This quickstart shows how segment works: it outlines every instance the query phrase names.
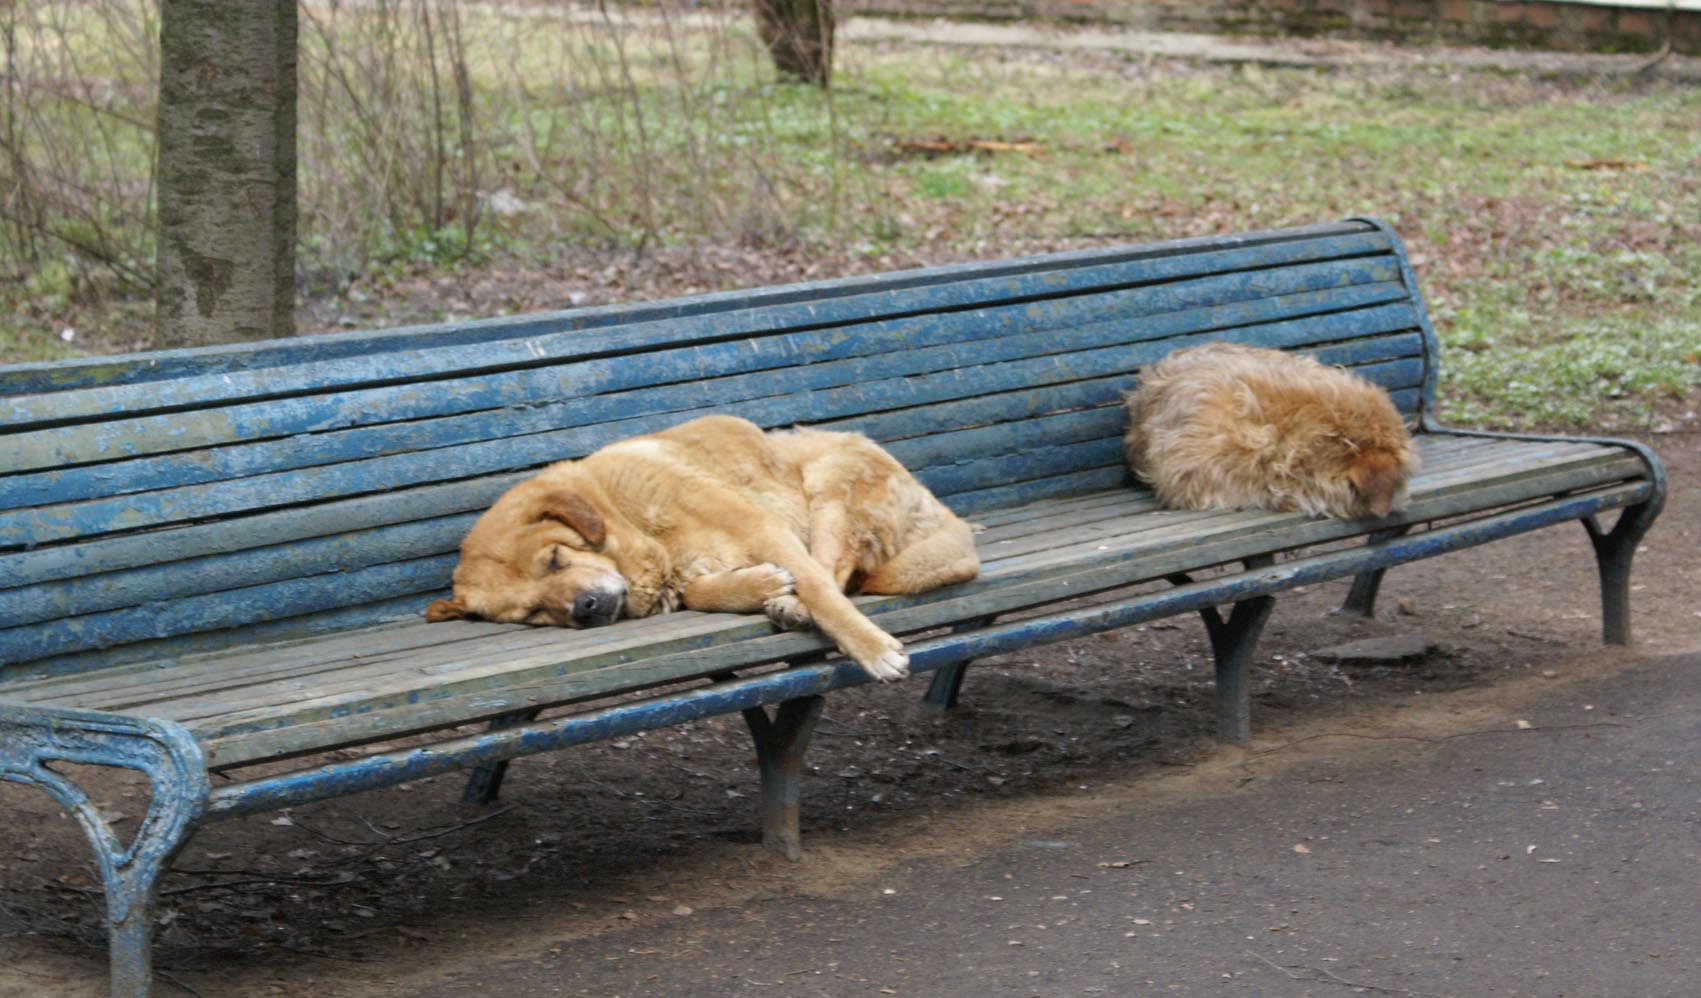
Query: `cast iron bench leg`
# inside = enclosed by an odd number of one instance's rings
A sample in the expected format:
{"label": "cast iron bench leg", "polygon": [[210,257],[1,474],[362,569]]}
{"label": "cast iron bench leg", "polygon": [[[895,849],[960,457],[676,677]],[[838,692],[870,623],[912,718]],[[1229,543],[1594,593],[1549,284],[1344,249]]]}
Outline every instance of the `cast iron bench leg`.
{"label": "cast iron bench leg", "polygon": [[[1258,639],[1274,605],[1274,597],[1265,595],[1237,601],[1226,619],[1217,607],[1206,607],[1198,611],[1206,626],[1215,664],[1215,706],[1218,741],[1242,745],[1250,736],[1250,692],[1249,672]],[[1272,555],[1258,555],[1244,560],[1242,564],[1249,570],[1267,567],[1275,563]],[[1167,578],[1172,584],[1183,585],[1194,581],[1186,573],[1176,573]]]}
{"label": "cast iron bench leg", "polygon": [[[943,711],[957,707],[960,690],[966,670],[973,660],[966,660],[936,669],[929,688],[920,702],[921,706]],[[981,629],[991,625],[996,619],[996,614],[972,620],[952,627],[952,633]]]}
{"label": "cast iron bench leg", "polygon": [[[153,721],[100,718],[67,711],[49,721],[21,719],[16,712],[0,709],[0,779],[40,787],[78,820],[88,838],[101,870],[108,913],[110,983],[113,998],[146,998],[152,987],[151,944],[157,881],[187,841],[207,802],[209,783],[199,745],[178,725]],[[151,780],[151,801],[133,839],[125,845],[81,788],[49,765],[54,762],[127,768],[143,773]]]}
{"label": "cast iron bench leg", "polygon": [[[1369,619],[1374,617],[1374,606],[1385,569],[1377,569],[1359,574],[1355,577],[1348,595],[1337,613],[1353,615]],[[1374,545],[1399,538],[1410,530],[1410,525],[1401,525],[1372,532],[1367,539],[1367,545]]]}
{"label": "cast iron bench leg", "polygon": [[764,846],[794,861],[801,857],[800,816],[800,780],[804,754],[825,702],[822,696],[806,696],[779,704],[772,716],[761,706],[744,709],[743,714],[756,746],[761,783],[760,811]]}
{"label": "cast iron bench leg", "polygon": [[1259,596],[1236,602],[1226,620],[1216,607],[1208,607],[1199,611],[1206,625],[1216,665],[1215,700],[1218,741],[1237,744],[1244,743],[1250,736],[1250,690],[1249,671],[1258,638],[1276,602],[1272,596]]}
{"label": "cast iron bench leg", "polygon": [[1652,523],[1649,505],[1626,507],[1610,531],[1603,530],[1595,516],[1586,517],[1582,521],[1590,537],[1597,560],[1601,584],[1603,641],[1607,644],[1628,645],[1631,637],[1629,586],[1632,561],[1638,545]]}
{"label": "cast iron bench leg", "polygon": [[[509,764],[508,759],[495,762],[481,764],[473,768],[463,794],[463,802],[475,804],[488,804],[496,801]],[[540,714],[542,708],[534,708],[500,715],[490,720],[487,731],[495,731],[530,722]]]}

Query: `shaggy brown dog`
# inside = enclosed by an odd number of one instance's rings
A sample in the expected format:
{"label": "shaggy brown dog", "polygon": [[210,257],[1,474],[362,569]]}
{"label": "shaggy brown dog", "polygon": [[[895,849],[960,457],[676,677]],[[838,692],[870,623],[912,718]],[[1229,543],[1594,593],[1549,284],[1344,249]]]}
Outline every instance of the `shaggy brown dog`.
{"label": "shaggy brown dog", "polygon": [[1131,468],[1168,506],[1190,509],[1266,509],[1350,518],[1385,515],[1405,507],[1407,479],[1419,463],[1400,415],[1384,390],[1357,376],[1306,357],[1235,344],[1212,344],[1177,350],[1142,372],[1139,387],[1126,398],[1130,421],[1123,449]]}
{"label": "shaggy brown dog", "polygon": [[888,454],[863,435],[805,429],[766,432],[741,418],[710,416],[606,446],[581,460],[557,463],[509,490],[476,521],[464,541],[453,579],[453,599],[432,602],[425,614],[432,621],[471,616],[500,622],[586,627],[678,609],[765,613],[782,628],[816,625],[874,678],[890,681],[908,674],[908,659],[899,643],[860,612],[844,593],[911,594],[976,577],[979,563],[970,529]]}

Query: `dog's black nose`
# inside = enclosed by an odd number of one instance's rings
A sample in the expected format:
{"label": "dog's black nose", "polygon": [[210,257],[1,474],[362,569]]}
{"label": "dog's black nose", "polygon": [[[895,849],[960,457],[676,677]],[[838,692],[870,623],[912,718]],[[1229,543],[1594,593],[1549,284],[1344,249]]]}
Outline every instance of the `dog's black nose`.
{"label": "dog's black nose", "polygon": [[573,606],[573,616],[576,622],[584,626],[592,626],[609,623],[618,615],[618,598],[607,594],[587,591],[579,594],[575,599]]}

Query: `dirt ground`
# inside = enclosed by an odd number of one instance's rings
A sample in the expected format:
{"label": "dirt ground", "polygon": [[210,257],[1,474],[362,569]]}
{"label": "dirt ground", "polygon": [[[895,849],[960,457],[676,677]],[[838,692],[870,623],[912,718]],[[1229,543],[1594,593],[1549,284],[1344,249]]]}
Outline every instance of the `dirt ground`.
{"label": "dirt ground", "polygon": [[[431,993],[410,976],[429,966],[442,973],[536,953],[543,925],[557,944],[705,911],[753,909],[774,898],[828,895],[868,881],[907,857],[966,857],[1015,835],[1010,817],[1071,810],[1084,785],[1113,796],[1205,777],[1226,751],[1211,740],[1211,658],[1197,619],[1177,618],[975,664],[958,711],[942,716],[916,707],[921,682],[835,693],[811,747],[803,792],[804,860],[787,864],[757,845],[754,757],[740,719],[728,717],[515,762],[498,805],[463,805],[453,774],[387,790],[209,826],[195,837],[163,884],[155,955],[164,993],[372,996]],[[1531,682],[1620,667],[1644,657],[1701,649],[1701,566],[1694,560],[1701,524],[1701,436],[1669,433],[1652,439],[1672,472],[1672,498],[1636,561],[1633,650],[1601,651],[1593,565],[1583,530],[1553,529],[1390,572],[1374,622],[1329,615],[1346,591],[1343,581],[1281,598],[1259,649],[1253,720],[1259,736],[1398,716],[1408,724],[1442,696],[1488,705]],[[13,816],[0,857],[0,996],[104,994],[103,908],[98,877],[80,830],[37,790],[0,784],[0,811]],[[1312,653],[1347,640],[1374,635],[1422,635],[1437,647],[1418,661],[1384,666],[1325,664]],[[124,827],[140,812],[143,788],[102,777],[102,807]]]}
{"label": "dirt ground", "polygon": [[[728,717],[514,762],[498,805],[464,805],[459,775],[210,826],[195,837],[162,885],[155,950],[160,994],[223,995],[285,994],[368,998],[439,993],[436,983],[492,965],[526,964],[576,940],[590,954],[639,930],[713,912],[736,915],[779,901],[864,890],[907,862],[962,864],[1015,838],[1160,793],[1178,798],[1221,784],[1238,756],[1211,740],[1211,659],[1202,626],[1189,616],[980,662],[969,671],[961,708],[945,716],[917,708],[922,681],[834,694],[810,750],[803,792],[804,860],[788,864],[758,846],[754,756],[740,718]],[[1291,742],[1322,730],[1374,726],[1396,716],[1411,730],[1449,731],[1465,703],[1487,708],[1523,697],[1530,687],[1601,676],[1651,657],[1701,649],[1701,433],[1686,431],[1648,437],[1672,471],[1672,499],[1638,557],[1633,600],[1637,643],[1630,651],[1601,650],[1594,564],[1581,528],[1555,529],[1396,570],[1386,581],[1376,621],[1330,616],[1347,589],[1338,582],[1281,597],[1259,648],[1253,710],[1258,739]],[[0,850],[0,998],[105,994],[105,940],[100,880],[80,829],[37,790],[0,783],[0,813],[9,816]],[[734,272],[746,286],[837,273],[842,260],[817,261],[821,274],[800,271],[787,253],[731,249],[627,263],[596,257],[513,279],[491,273],[470,288],[445,279],[404,282],[385,296],[403,313],[522,311],[564,301],[588,304],[634,292],[650,297],[720,286]],[[1381,666],[1327,664],[1313,653],[1356,637],[1419,634],[1436,647],[1417,661]],[[146,788],[106,774],[88,774],[120,832],[134,828]],[[335,329],[365,319],[328,306],[305,317],[304,328]],[[543,994],[506,970],[488,981],[488,994]],[[863,264],[883,270],[924,261],[884,258]]]}

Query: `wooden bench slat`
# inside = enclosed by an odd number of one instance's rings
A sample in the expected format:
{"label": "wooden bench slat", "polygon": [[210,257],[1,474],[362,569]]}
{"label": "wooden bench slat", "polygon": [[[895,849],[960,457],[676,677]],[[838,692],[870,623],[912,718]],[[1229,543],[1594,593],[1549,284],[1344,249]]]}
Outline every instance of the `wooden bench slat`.
{"label": "wooden bench slat", "polygon": [[[541,361],[648,350],[712,337],[748,336],[805,327],[868,321],[890,315],[947,310],[989,302],[1051,297],[1228,272],[1391,252],[1391,242],[1384,233],[1365,228],[1350,234],[1331,226],[1310,234],[1291,232],[1234,245],[1200,246],[1190,253],[1175,243],[1168,251],[1092,251],[1012,263],[997,262],[685,299],[659,305],[618,307],[464,324],[461,336],[443,325],[388,333],[389,351],[357,352],[338,358],[336,336],[251,354],[243,367],[216,363],[217,351],[203,351],[216,369],[206,373],[184,353],[149,358],[147,384],[128,384],[110,373],[101,387],[68,386],[76,381],[61,364],[56,378],[31,378],[29,369],[13,369],[0,379],[0,413],[13,426],[187,406],[204,406],[236,399],[352,389],[364,385],[427,380],[474,366],[486,369],[535,366]],[[499,333],[496,337],[466,336],[464,330],[481,328]],[[175,377],[162,375],[176,359]],[[707,313],[718,316],[713,325],[702,321]]]}
{"label": "wooden bench slat", "polygon": [[[1121,370],[1106,376],[1036,386],[1024,395],[1025,409],[1013,406],[1007,394],[952,399],[927,405],[825,420],[812,420],[810,424],[829,429],[861,431],[889,446],[906,437],[929,435],[941,426],[972,426],[1074,408],[1120,404],[1120,394],[1133,384],[1133,371]],[[1369,360],[1421,358],[1422,335],[1412,332],[1390,334],[1344,344],[1333,343],[1298,352],[1308,353],[1329,364],[1352,365]]]}
{"label": "wooden bench slat", "polygon": [[[743,375],[747,380],[769,370],[851,355],[888,340],[932,346],[1047,329],[1068,330],[1113,320],[1138,331],[1138,319],[1176,311],[1244,302],[1253,310],[1277,296],[1355,285],[1398,282],[1398,269],[1390,256],[1290,264],[1266,271],[1208,275],[1171,283],[1134,286],[1095,294],[1061,296],[994,304],[958,300],[951,309],[764,336],[757,340],[731,339],[751,330],[730,327],[643,353],[641,364],[599,348],[586,357],[581,335],[563,337],[571,363],[543,364],[547,355],[533,340],[517,346],[519,366],[484,366],[455,351],[433,351],[455,376],[425,381],[378,377],[372,387],[343,387],[333,394],[292,394],[220,405],[192,394],[199,383],[153,385],[141,390],[152,401],[182,388],[201,409],[195,420],[173,411],[148,416],[149,403],[136,408],[107,406],[82,413],[75,398],[50,396],[0,401],[24,408],[56,406],[87,421],[12,436],[12,467],[22,470],[211,447],[238,441],[316,433],[364,424],[414,420],[622,391],[693,376]],[[21,418],[7,424],[17,430],[32,422]]]}
{"label": "wooden bench slat", "polygon": [[[1472,521],[1447,530],[1446,544],[1435,549],[1436,554],[1472,543],[1469,536],[1479,527],[1493,536],[1518,531],[1522,522],[1554,523],[1569,518],[1572,511],[1585,505],[1601,509],[1619,508],[1647,500],[1657,487],[1649,481],[1609,488],[1549,504],[1546,517],[1541,509],[1519,511]],[[1074,636],[1172,613],[1153,605],[1149,599],[1141,602],[1148,610],[1140,613],[1120,612],[1135,604],[1116,600],[1067,613],[1066,632],[1047,626],[1046,631],[1060,637]],[[944,643],[961,646],[951,656],[952,662],[1033,644],[1022,620],[994,630],[1000,632],[996,642],[979,642],[974,634],[954,634],[920,642],[913,647],[926,659]],[[825,667],[841,678],[855,673],[831,664],[799,670],[783,670],[753,677],[756,683],[778,675],[806,677],[802,683],[763,684],[774,690],[789,689],[797,692],[770,695],[769,701],[824,691],[818,684]],[[413,758],[434,760],[437,764],[424,769],[403,761],[397,754],[380,756],[387,771],[393,761],[407,766],[405,774],[398,772],[391,775],[409,779],[446,769],[437,753],[453,759],[465,741],[448,741],[408,754]],[[394,720],[380,712],[338,720],[335,732],[363,741],[381,740]],[[323,742],[324,735],[314,729],[323,725],[308,725],[263,736],[277,738],[276,757],[313,751],[312,746]],[[1326,553],[1306,561],[1305,578],[1320,581],[1351,573],[1362,559],[1336,557]],[[645,705],[656,704],[669,707],[680,702],[714,696],[723,686],[691,687],[647,695],[634,702]],[[235,794],[213,805],[228,814],[246,813],[280,805],[245,794],[240,805]],[[248,746],[217,741],[205,743],[215,766],[226,766],[238,763],[229,753],[241,755]],[[578,711],[562,719],[562,723],[577,723],[624,710],[624,705]],[[322,792],[298,797],[293,793],[285,797],[267,794],[266,799],[291,802],[328,796]],[[602,727],[592,722],[593,730],[569,741],[574,743],[598,738]],[[1181,588],[1194,591],[1187,608],[1191,609],[1199,590],[1209,587],[1210,582]],[[1266,569],[1247,574],[1266,577],[1280,569]],[[703,710],[692,717],[724,712],[724,708]],[[619,729],[625,731],[653,726],[648,722]],[[1259,586],[1260,590],[1280,592],[1282,586]],[[509,701],[507,696],[492,699],[492,705]],[[291,741],[307,747],[290,750]],[[942,663],[936,658],[930,664],[936,667]],[[540,748],[555,747],[553,740]]]}
{"label": "wooden bench slat", "polygon": [[[1503,456],[1491,457],[1492,466],[1499,478],[1510,475],[1527,476],[1532,472],[1544,471],[1554,464],[1564,462],[1575,463],[1575,459],[1561,454],[1537,454],[1524,461],[1509,461]],[[1414,494],[1418,496],[1443,494],[1458,482],[1481,482],[1485,477],[1479,467],[1466,467],[1454,470],[1451,474],[1430,474],[1415,484]],[[1007,564],[1012,552],[988,546],[988,578],[997,578],[1004,570],[998,566]],[[1072,528],[1096,540],[1103,537],[1117,535],[1119,531],[1092,524]],[[1582,445],[1573,445],[1568,449],[1574,452],[1591,453],[1598,462],[1602,457],[1622,461],[1614,452]],[[1160,517],[1146,516],[1135,521],[1134,533],[1159,526]],[[1069,547],[1066,540],[1052,539],[1036,546],[1042,550]],[[1183,524],[1199,519],[1201,514],[1168,513]],[[1029,523],[1026,531],[1029,535],[1042,524]],[[1227,514],[1245,523],[1246,517],[1240,514]],[[1275,520],[1292,519],[1278,514],[1271,514]],[[1125,527],[1121,533],[1126,535],[1129,528]]]}
{"label": "wooden bench slat", "polygon": [[[434,662],[462,654],[455,646],[466,641],[480,641],[478,653],[498,657],[534,646],[560,646],[564,639],[557,635],[583,633],[460,621],[447,626],[417,624],[338,636],[294,645],[191,659],[164,667],[157,662],[104,669],[95,674],[64,676],[7,685],[5,699],[12,702],[59,702],[108,707],[140,690],[149,695],[217,684],[232,685],[253,679],[270,680],[321,670],[330,671],[350,665],[370,666],[384,661],[405,660],[409,668],[427,668]],[[1104,522],[1154,507],[1150,494],[1130,491],[1102,498],[1095,507],[1074,510],[1082,523]],[[980,537],[998,541],[1050,528],[1054,519],[1020,519],[989,529]],[[651,632],[665,631],[677,615],[646,624]]]}
{"label": "wooden bench slat", "polygon": [[[582,700],[715,674],[735,665],[774,661],[820,648],[820,641],[795,643],[802,635],[778,635],[697,652],[684,652],[619,665],[615,676],[606,668],[578,668],[592,663],[576,661],[561,671],[561,663],[514,663],[516,671],[457,676],[459,686],[438,685],[429,694],[405,695],[386,706],[367,695],[369,690],[324,698],[287,717],[273,707],[214,716],[215,727],[190,725],[221,765],[312,749],[325,737],[341,740],[431,728],[443,718],[465,718],[484,710],[494,714],[529,706]],[[1216,537],[1186,534],[1137,557],[1121,558],[1113,544],[1084,560],[1053,557],[1048,572],[1031,569],[1019,585],[967,585],[968,595],[944,599],[869,601],[868,609],[882,625],[899,634],[936,625],[932,623],[1003,612],[1135,583],[1211,561],[1227,562],[1268,549],[1270,535],[1279,535],[1285,547],[1300,547],[1350,535],[1341,521],[1311,520],[1294,527],[1291,516],[1246,516]],[[1476,508],[1473,497],[1457,495],[1429,500],[1426,515],[1445,516]],[[1091,586],[1068,573],[1068,566],[1093,565]],[[345,717],[325,718],[322,713],[333,708],[350,712]],[[442,701],[471,698],[456,707]],[[1506,486],[1505,495],[1516,495],[1515,486]],[[1646,483],[1623,488],[1646,490]]]}
{"label": "wooden bench slat", "polygon": [[[534,404],[418,422],[389,423],[261,442],[0,477],[0,502],[22,506],[215,483],[276,472],[372,458],[394,453],[517,437],[578,426],[600,415],[596,405],[542,400]],[[1415,333],[1400,341],[1361,339],[1317,349],[1330,363],[1347,363],[1421,354],[1421,339]],[[1398,296],[1402,290],[1396,282],[1373,286],[1333,289],[1269,303],[1264,312],[1303,311],[1300,298],[1320,306],[1326,295],[1345,308],[1348,297],[1362,305]],[[1151,330],[1169,329],[1180,335],[1203,324],[1246,318],[1214,308],[1163,317]],[[696,406],[715,402],[718,396],[686,393],[687,400]],[[849,383],[868,379],[867,371],[851,370],[844,380]],[[1405,327],[1415,328],[1415,315],[1404,305]],[[555,457],[575,456],[569,439]],[[729,399],[739,400],[745,392],[720,388]],[[658,414],[668,410],[661,400],[652,396]],[[1373,322],[1384,312],[1363,314]],[[239,499],[225,504],[239,509]],[[1055,340],[1046,340],[1047,348],[1055,348]],[[869,343],[863,353],[877,352]],[[586,437],[583,446],[598,442]]]}
{"label": "wooden bench slat", "polygon": [[[1050,525],[1046,521],[1029,522],[1025,533],[1002,537],[995,533],[981,536],[984,561],[983,582],[968,584],[964,589],[993,584],[1014,572],[1033,570],[1036,565],[1094,559],[1102,546],[1127,545],[1136,538],[1159,539],[1172,534],[1222,534],[1225,528],[1234,531],[1262,529],[1261,523],[1287,524],[1295,518],[1289,514],[1266,514],[1261,517],[1243,513],[1168,511],[1160,515],[1150,514],[1151,503],[1145,500],[1125,506],[1114,516],[1070,523],[1067,529],[1042,533],[1035,532]],[[1495,461],[1493,466],[1500,489],[1529,490],[1532,479],[1542,476],[1541,488],[1586,487],[1624,475],[1635,463],[1621,456],[1596,453],[1592,465],[1584,469],[1562,458],[1517,462]],[[1431,477],[1416,494],[1430,502],[1454,501],[1465,485],[1481,491],[1484,476],[1479,468],[1467,468]],[[1353,528],[1328,523],[1329,531],[1350,533]],[[1569,464],[1569,470],[1555,475],[1556,465]]]}
{"label": "wooden bench slat", "polygon": [[[273,554],[284,564],[299,555],[303,565],[315,566],[304,571],[322,570],[308,556],[313,549],[342,551],[360,546],[365,540],[346,529],[363,522],[351,509],[330,517],[293,509],[263,523],[245,522],[190,527],[185,533],[222,535],[235,544],[266,545],[285,540],[308,533],[303,527],[317,520],[341,529],[336,545],[296,546],[298,550]],[[63,577],[70,571],[96,568],[122,569],[127,552],[132,559],[147,559],[157,538],[150,536],[144,540],[105,539],[94,542],[101,550],[98,558],[79,552],[31,551],[0,560],[14,576]],[[464,504],[480,509],[516,478],[485,480],[449,487],[466,493],[459,503],[444,503],[445,494],[440,490],[417,497],[413,493],[358,501],[354,505],[398,504],[391,516],[412,522]],[[1388,381],[1412,380],[1422,376],[1421,363],[1413,360],[1366,366],[1360,369]],[[196,543],[191,537],[173,540],[173,548],[189,556],[231,545]],[[438,523],[431,527],[440,539],[464,530],[469,518]],[[375,547],[398,543],[391,535],[378,534],[372,538]],[[1062,361],[1049,365],[1036,376],[1067,369]],[[916,387],[922,379],[911,379],[907,387],[913,391],[929,391],[929,386]],[[1048,408],[1048,402],[1029,403],[1025,408]],[[12,598],[0,589],[0,603]],[[452,550],[453,542],[434,549]],[[902,449],[903,443],[893,444],[894,450]],[[1110,433],[1121,431],[1106,424]],[[340,554],[345,565],[349,556]]]}
{"label": "wooden bench slat", "polygon": [[422,339],[460,349],[554,332],[591,330],[682,317],[700,319],[791,304],[814,310],[833,302],[870,294],[916,291],[959,283],[1166,259],[1258,248],[1269,259],[1285,245],[1297,253],[1330,254],[1345,248],[1357,252],[1381,252],[1394,245],[1389,235],[1360,220],[1275,230],[1173,240],[1142,245],[959,264],[905,271],[705,294],[659,302],[644,302],[574,309],[569,311],[433,325],[349,332],[258,343],[149,352],[143,354],[21,365],[0,369],[0,396],[40,394],[93,387],[129,385],[314,362],[332,365],[346,359],[417,350]]}
{"label": "wooden bench slat", "polygon": [[[28,536],[39,543],[112,530],[114,525],[130,529],[284,503],[310,501],[355,493],[371,481],[390,488],[514,469],[581,455],[616,438],[664,426],[706,406],[742,410],[763,425],[782,425],[813,417],[801,393],[959,368],[969,363],[1012,360],[1115,344],[1144,336],[1197,334],[1200,323],[1244,323],[1255,316],[1221,305],[1160,316],[1139,325],[1120,319],[967,341],[955,335],[936,343],[913,333],[898,344],[816,336],[847,357],[805,364],[789,382],[795,393],[763,400],[758,385],[772,382],[771,372],[742,373],[750,358],[729,345],[714,345],[734,373],[716,377],[716,366],[694,357],[676,361],[675,383],[599,392],[574,368],[574,384],[548,372],[525,372],[543,383],[535,400],[515,400],[488,413],[350,431],[309,433],[313,427],[246,428],[250,434],[282,438],[250,445],[0,479],[0,502],[25,508],[0,514],[0,546]],[[1317,317],[1296,331],[1293,320],[1263,323],[1246,331],[1248,337],[1266,335],[1281,345],[1325,339],[1344,323],[1365,335],[1380,327],[1415,328],[1416,318],[1409,305],[1395,304]],[[651,358],[641,365],[608,366],[630,382],[642,378],[666,382],[663,358]],[[45,434],[56,454],[41,459],[53,464],[81,459],[67,452],[67,430]],[[149,428],[146,437],[174,450],[185,446],[184,426],[171,433]],[[953,314],[978,337],[995,333],[996,325]],[[372,401],[364,409],[394,421],[404,414]],[[243,427],[225,425],[222,412],[209,422],[217,433],[236,433]],[[430,464],[416,460],[420,452],[449,445]],[[26,508],[49,498],[57,505],[46,513]],[[1384,283],[1374,298],[1395,296],[1398,285]],[[1265,299],[1257,308],[1278,315],[1277,299]],[[411,389],[435,399],[449,387],[435,384],[430,391]],[[98,436],[108,429],[90,425],[75,432]],[[24,434],[9,443],[26,450],[32,438]],[[648,416],[640,426],[612,422]],[[309,475],[299,469],[330,465]],[[79,504],[69,501],[90,496],[102,497]]]}

